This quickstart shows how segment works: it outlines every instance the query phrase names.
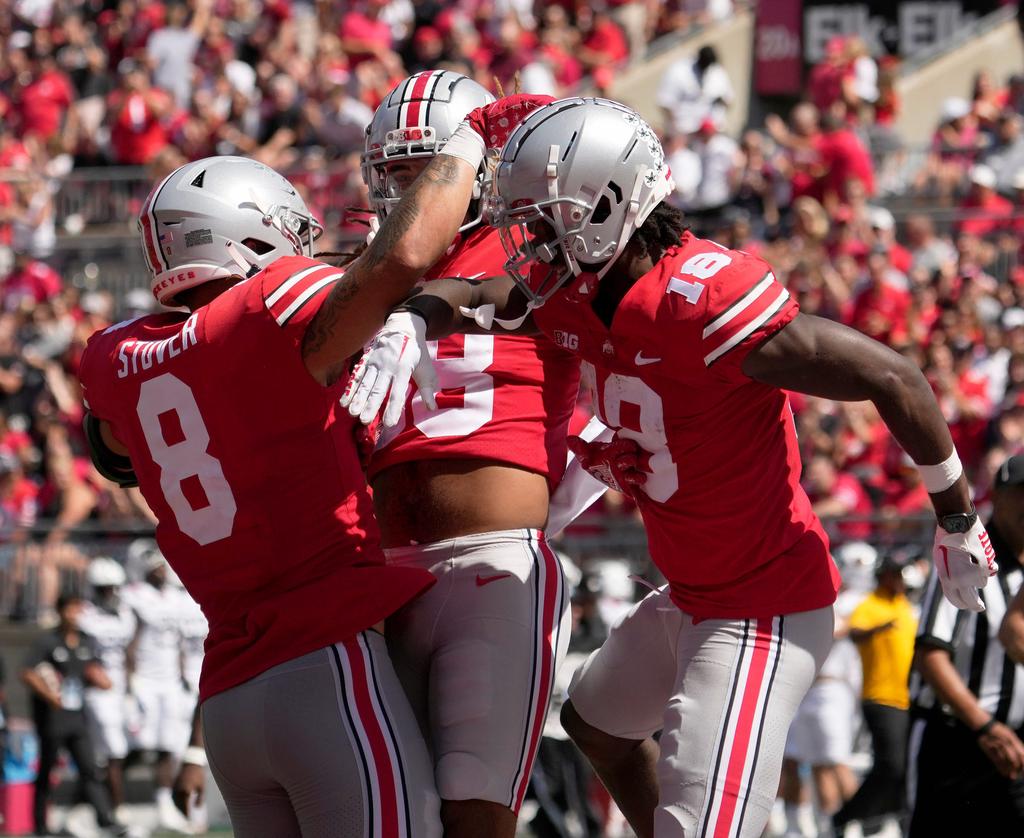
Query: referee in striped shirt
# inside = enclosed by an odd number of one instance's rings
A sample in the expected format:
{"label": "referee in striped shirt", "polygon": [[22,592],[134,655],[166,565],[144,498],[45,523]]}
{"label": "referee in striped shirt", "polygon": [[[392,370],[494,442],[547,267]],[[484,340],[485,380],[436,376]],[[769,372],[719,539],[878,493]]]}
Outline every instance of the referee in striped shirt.
{"label": "referee in striped shirt", "polygon": [[932,574],[923,604],[916,645],[915,670],[911,678],[912,718],[908,758],[908,795],[913,807],[909,838],[932,838],[943,835],[983,835],[988,838],[1022,838],[1024,831],[1024,668],[1012,660],[998,639],[1002,618],[1022,583],[1021,555],[1024,550],[1024,454],[1007,459],[995,476],[992,517],[987,527],[999,567],[997,582],[980,592],[987,609],[981,614],[958,610],[943,597],[936,574]]}

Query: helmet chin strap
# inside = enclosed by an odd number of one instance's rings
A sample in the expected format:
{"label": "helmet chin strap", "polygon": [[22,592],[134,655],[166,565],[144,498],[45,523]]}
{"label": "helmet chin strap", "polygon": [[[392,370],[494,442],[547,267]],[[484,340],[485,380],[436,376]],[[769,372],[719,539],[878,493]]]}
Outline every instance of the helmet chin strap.
{"label": "helmet chin strap", "polygon": [[248,261],[240,252],[234,242],[229,241],[226,247],[226,249],[233,262],[241,269],[242,275],[247,278],[255,272],[254,269],[258,270],[258,266]]}

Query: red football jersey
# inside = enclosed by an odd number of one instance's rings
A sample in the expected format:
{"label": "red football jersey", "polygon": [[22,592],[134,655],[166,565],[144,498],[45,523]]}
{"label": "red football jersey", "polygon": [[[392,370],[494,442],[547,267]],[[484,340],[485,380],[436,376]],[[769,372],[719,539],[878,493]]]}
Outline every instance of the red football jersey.
{"label": "red football jersey", "polygon": [[345,381],[325,389],[305,369],[299,349],[305,328],[342,272],[304,257],[286,257],[192,313],[156,314],[116,325],[92,336],[83,356],[80,374],[90,411],[111,423],[116,437],[127,447],[143,494],[158,518],[157,543],[210,622],[200,689],[204,698],[251,678],[274,665],[347,638],[385,618],[432,583],[429,572],[384,565],[371,503],[354,443],[354,420],[337,406]]}
{"label": "red football jersey", "polygon": [[[497,324],[492,335],[455,335],[428,344],[442,390],[437,396],[438,410],[428,411],[414,387],[399,424],[381,435],[369,466],[370,477],[397,463],[430,459],[479,458],[506,463],[545,475],[552,490],[564,473],[567,455],[566,436],[579,386],[579,359],[544,339],[503,334]],[[504,275],[505,255],[496,230],[483,224],[468,235],[460,236],[444,257],[429,270],[427,280],[446,277],[487,278]]]}
{"label": "red football jersey", "polygon": [[583,357],[583,382],[593,390],[593,404],[602,421],[649,452],[649,476],[638,501],[646,527],[651,556],[670,583],[673,599],[683,610],[699,618],[755,618],[814,609],[832,603],[838,588],[838,574],[828,552],[828,540],[800,484],[800,460],[791,408],[783,391],[748,379],[740,369],[745,354],[795,317],[799,309],[763,260],[686,234],[622,299],[609,330],[588,305],[559,294],[533,313],[537,324],[561,346],[572,346]]}

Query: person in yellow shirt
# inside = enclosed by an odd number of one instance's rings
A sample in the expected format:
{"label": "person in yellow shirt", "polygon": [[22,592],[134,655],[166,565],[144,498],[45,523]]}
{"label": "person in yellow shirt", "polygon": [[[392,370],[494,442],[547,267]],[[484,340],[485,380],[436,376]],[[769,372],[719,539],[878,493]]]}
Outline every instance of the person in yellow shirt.
{"label": "person in yellow shirt", "polygon": [[906,743],[909,725],[909,702],[908,680],[913,658],[917,620],[913,607],[906,596],[902,562],[898,557],[890,555],[882,557],[876,569],[877,588],[853,611],[850,620],[850,635],[860,654],[863,672],[862,713],[872,738],[873,765],[857,792],[833,818],[835,835],[842,836],[848,822],[859,820],[867,827],[889,816],[902,814],[905,808],[904,787],[906,768]]}

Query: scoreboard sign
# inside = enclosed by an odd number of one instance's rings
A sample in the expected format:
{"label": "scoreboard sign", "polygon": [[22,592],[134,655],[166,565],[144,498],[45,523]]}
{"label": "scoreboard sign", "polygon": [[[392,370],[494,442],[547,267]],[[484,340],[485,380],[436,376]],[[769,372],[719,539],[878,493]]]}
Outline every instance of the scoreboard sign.
{"label": "scoreboard sign", "polygon": [[997,0],[936,0],[932,2],[900,2],[896,0],[866,0],[842,3],[835,0],[760,0],[757,10],[755,44],[755,86],[759,94],[797,94],[801,91],[804,67],[822,60],[827,42],[833,37],[856,35],[863,39],[873,56],[892,54],[907,58],[949,40],[978,18],[1006,4]]}

